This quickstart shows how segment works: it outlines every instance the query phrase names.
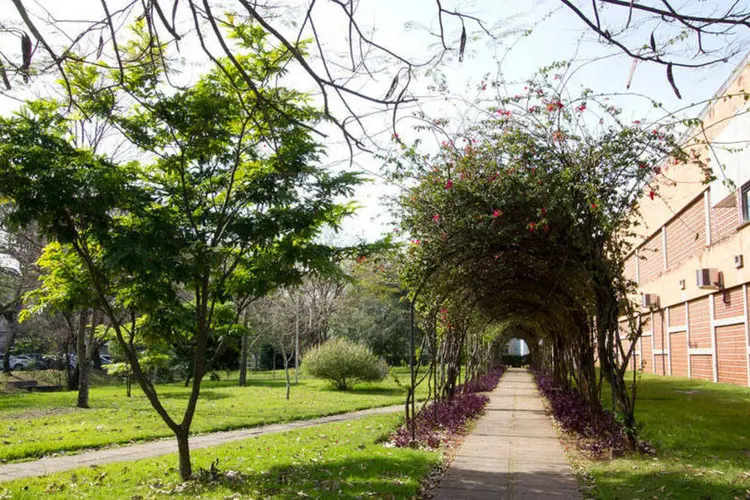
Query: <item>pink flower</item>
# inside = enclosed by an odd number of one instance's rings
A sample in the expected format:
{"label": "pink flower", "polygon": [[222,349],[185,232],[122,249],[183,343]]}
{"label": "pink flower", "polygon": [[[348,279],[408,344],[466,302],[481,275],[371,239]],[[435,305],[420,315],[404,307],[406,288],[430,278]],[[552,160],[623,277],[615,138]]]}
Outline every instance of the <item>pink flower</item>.
{"label": "pink flower", "polygon": [[587,108],[586,104],[585,103],[575,107],[576,111],[581,112],[585,111]]}
{"label": "pink flower", "polygon": [[433,221],[437,223],[438,222],[440,221],[440,216],[439,214],[435,214],[432,218]]}
{"label": "pink flower", "polygon": [[493,212],[493,217],[496,218],[501,217],[503,214],[502,210],[496,209]]}
{"label": "pink flower", "polygon": [[446,184],[445,183],[445,188],[446,190],[450,190],[453,186],[453,182],[452,180],[448,180]]}

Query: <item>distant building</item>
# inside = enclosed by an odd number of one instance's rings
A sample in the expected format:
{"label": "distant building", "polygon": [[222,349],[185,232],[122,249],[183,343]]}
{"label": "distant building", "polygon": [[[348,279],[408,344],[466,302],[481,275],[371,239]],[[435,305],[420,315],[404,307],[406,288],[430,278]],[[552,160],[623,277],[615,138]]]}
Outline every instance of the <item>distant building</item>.
{"label": "distant building", "polygon": [[516,356],[524,356],[529,354],[529,349],[524,340],[516,338],[511,338],[507,343],[505,347],[504,354]]}

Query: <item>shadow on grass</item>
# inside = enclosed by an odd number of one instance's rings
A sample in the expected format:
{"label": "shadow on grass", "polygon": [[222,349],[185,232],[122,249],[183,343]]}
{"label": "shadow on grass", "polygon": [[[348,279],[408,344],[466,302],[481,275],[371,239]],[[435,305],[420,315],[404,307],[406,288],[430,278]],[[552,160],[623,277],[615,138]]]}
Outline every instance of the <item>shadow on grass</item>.
{"label": "shadow on grass", "polygon": [[[224,393],[213,391],[209,389],[207,390],[205,389],[200,391],[200,398],[203,400],[218,400],[228,398],[232,395]],[[190,391],[184,391],[182,392],[165,392],[160,394],[160,398],[169,399],[185,400],[189,399],[190,395]]]}
{"label": "shadow on grass", "polygon": [[595,496],[603,500],[612,499],[639,498],[664,498],[710,500],[745,498],[747,488],[747,484],[731,484],[717,475],[706,474],[700,475],[689,475],[682,473],[663,473],[631,471],[619,471],[615,473],[608,473],[597,478],[594,490]]}
{"label": "shadow on grass", "polygon": [[428,456],[416,453],[406,457],[370,457],[359,459],[343,459],[328,461],[324,463],[293,466],[278,466],[255,473],[245,474],[232,472],[222,474],[213,482],[206,471],[202,472],[203,479],[192,482],[193,494],[197,495],[219,494],[227,496],[238,494],[242,497],[268,497],[295,498],[308,495],[315,498],[410,498],[416,495],[419,485],[419,478],[424,476],[431,470],[433,463]]}

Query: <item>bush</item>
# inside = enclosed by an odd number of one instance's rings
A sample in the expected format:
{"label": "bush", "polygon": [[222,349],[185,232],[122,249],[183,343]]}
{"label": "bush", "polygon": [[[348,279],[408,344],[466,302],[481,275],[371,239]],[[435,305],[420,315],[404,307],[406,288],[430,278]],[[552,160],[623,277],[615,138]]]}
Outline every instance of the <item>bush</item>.
{"label": "bush", "polygon": [[304,358],[304,368],[306,372],[315,377],[330,380],[338,390],[346,390],[351,388],[358,382],[382,381],[388,374],[389,370],[385,361],[372,353],[366,346],[343,339],[331,339],[322,345],[309,351]]}
{"label": "bush", "polygon": [[[462,393],[457,395],[451,400],[434,401],[424,408],[416,417],[415,434],[416,444],[422,447],[437,449],[444,442],[455,440],[457,436],[464,434],[468,422],[482,414],[490,398],[485,395],[473,393]],[[414,445],[411,441],[411,433],[408,425],[403,425],[390,436],[390,442],[397,447],[408,447]]]}

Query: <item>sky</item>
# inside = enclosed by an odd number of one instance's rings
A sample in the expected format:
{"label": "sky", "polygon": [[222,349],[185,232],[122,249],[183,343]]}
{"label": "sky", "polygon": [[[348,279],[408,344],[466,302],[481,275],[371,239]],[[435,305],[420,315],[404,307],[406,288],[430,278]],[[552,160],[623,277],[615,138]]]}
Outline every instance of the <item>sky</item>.
{"label": "sky", "polygon": [[[630,90],[625,89],[632,61],[611,47],[603,46],[573,13],[562,7],[559,0],[443,0],[444,8],[474,15],[502,35],[496,41],[479,35],[476,24],[467,20],[468,37],[466,56],[461,63],[453,54],[429,72],[419,71],[409,91],[420,100],[415,107],[402,109],[398,116],[397,131],[407,144],[418,137],[425,138],[424,151],[435,151],[440,138],[425,137],[413,129],[416,122],[408,118],[417,107],[429,115],[450,118],[453,130],[471,121],[474,106],[488,106],[492,101],[494,89],[479,93],[480,82],[501,75],[505,81],[520,82],[531,77],[539,68],[560,60],[572,60],[576,70],[567,87],[573,92],[584,86],[602,92],[633,95],[613,97],[612,102],[623,108],[625,119],[656,119],[663,113],[640,95],[659,101],[669,110],[686,109],[686,116],[698,114],[702,106],[689,106],[711,97],[729,76],[741,58],[737,57],[707,70],[675,70],[675,78],[683,97],[677,100],[667,80],[663,66],[641,65],[636,69]],[[434,0],[360,0],[357,16],[362,26],[375,41],[401,55],[423,60],[436,52],[438,21]],[[396,194],[400,187],[384,182],[379,173],[383,162],[363,152],[351,157],[340,133],[334,128],[324,128],[328,162],[335,168],[351,168],[363,171],[373,181],[357,189],[356,197],[361,206],[358,215],[347,221],[343,229],[345,239],[363,238],[371,241],[392,230],[393,222],[382,197]],[[314,17],[319,39],[327,54],[346,56],[348,27],[338,7],[330,2],[318,1]],[[396,72],[403,71],[403,66],[372,54],[370,58],[373,77],[357,76],[348,84],[362,92],[384,96]],[[78,0],[74,1],[38,0],[38,4],[49,9],[58,17],[68,19],[101,19],[102,9],[100,0]],[[278,16],[270,20],[275,28],[290,36],[295,33],[306,10],[306,0],[279,2]],[[187,83],[205,70],[207,63],[195,40],[187,40],[181,45],[182,81]],[[390,115],[378,113],[365,119],[364,123],[380,148],[392,147]],[[315,93],[314,83],[300,69],[291,69],[285,83]],[[454,49],[458,44],[461,24],[455,17],[443,16],[446,40]],[[636,21],[631,37],[646,42],[654,26]],[[34,87],[16,93],[15,97],[49,92],[49,85],[36,81]],[[0,113],[8,113],[19,105],[16,100],[0,95]],[[366,115],[376,109],[365,102],[354,100],[351,105],[357,114]],[[431,86],[439,76],[443,78],[448,90],[437,98]],[[15,20],[7,1],[0,18],[6,24]],[[182,3],[177,22],[186,27],[189,21],[187,9]],[[0,34],[0,44],[16,43],[10,34]],[[340,103],[332,102],[333,109],[341,114],[344,110]],[[704,10],[721,1],[700,2]],[[312,58],[313,67],[322,70],[322,61]],[[656,28],[659,39],[668,36],[663,28]],[[231,9],[235,1],[216,2]],[[111,11],[121,2],[110,0]],[[104,56],[112,58],[107,46]],[[694,5],[683,0],[682,5]]]}

